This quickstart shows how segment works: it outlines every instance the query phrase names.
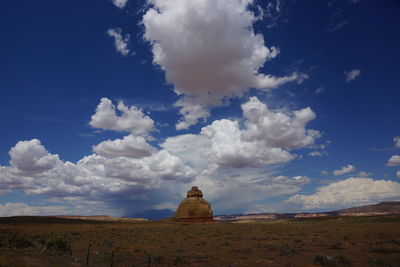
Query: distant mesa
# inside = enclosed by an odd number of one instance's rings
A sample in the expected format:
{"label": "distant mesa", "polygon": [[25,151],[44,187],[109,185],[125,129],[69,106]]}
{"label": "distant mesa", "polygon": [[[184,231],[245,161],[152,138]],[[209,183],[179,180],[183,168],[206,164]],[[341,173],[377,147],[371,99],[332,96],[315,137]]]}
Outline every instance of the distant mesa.
{"label": "distant mesa", "polygon": [[178,208],[175,213],[174,217],[176,221],[187,222],[209,222],[213,221],[213,212],[210,205],[203,197],[202,191],[201,191],[195,186],[193,186],[190,191],[187,192],[187,197],[180,203]]}

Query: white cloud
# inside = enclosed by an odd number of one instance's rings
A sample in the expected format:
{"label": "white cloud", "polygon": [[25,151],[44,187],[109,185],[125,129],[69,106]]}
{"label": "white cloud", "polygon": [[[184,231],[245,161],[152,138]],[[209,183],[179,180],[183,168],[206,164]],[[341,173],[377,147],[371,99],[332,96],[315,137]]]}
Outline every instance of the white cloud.
{"label": "white cloud", "polygon": [[325,91],[325,87],[320,87],[315,90],[315,94],[319,94]]}
{"label": "white cloud", "polygon": [[341,21],[338,23],[334,24],[333,22],[329,23],[329,26],[327,30],[329,32],[335,32],[346,26],[346,25],[350,23],[350,21],[348,20],[343,20],[345,21]]}
{"label": "white cloud", "polygon": [[[184,101],[181,110],[182,119],[178,124],[177,129],[184,129],[209,116],[209,112],[205,111],[205,107],[209,107],[221,105],[223,100],[231,97],[242,96],[244,92],[250,88],[266,90],[291,81],[301,82],[307,76],[295,73],[282,77],[276,77],[272,75],[258,72],[265,62],[278,56],[279,48],[265,46],[264,39],[261,34],[255,34],[252,25],[258,18],[248,9],[248,5],[252,4],[254,0],[194,0],[190,1],[182,0],[148,0],[152,5],[143,17],[142,21],[145,28],[144,38],[152,44],[153,63],[160,66],[165,72],[167,81],[175,86],[174,90],[177,94],[190,99]],[[194,108],[187,107],[188,105],[197,106]]]}
{"label": "white cloud", "polygon": [[263,142],[268,146],[272,147],[285,148],[291,150],[309,146],[314,144],[315,140],[320,137],[320,132],[315,130],[305,128],[305,125],[316,117],[315,113],[308,107],[300,110],[294,111],[293,114],[288,115],[278,111],[272,111],[268,109],[267,105],[259,101],[258,97],[251,97],[248,102],[242,105],[243,114],[246,119],[245,123],[246,129],[243,133],[243,140],[258,140]]}
{"label": "white cloud", "polygon": [[365,172],[364,171],[360,172],[357,176],[358,177],[364,178],[372,176],[372,173],[370,172]]}
{"label": "white cloud", "polygon": [[180,100],[174,105],[181,107],[179,112],[182,116],[181,120],[176,124],[176,129],[179,130],[187,129],[192,125],[196,125],[200,118],[207,118],[211,115],[209,111],[206,107],[199,104],[193,104],[188,98],[184,98]]}
{"label": "white cloud", "polygon": [[261,10],[260,9],[261,13],[260,16],[264,16],[267,20],[269,22],[267,26],[267,28],[272,28],[277,26],[285,22],[287,22],[288,19],[286,17],[282,16],[283,14],[282,6],[284,3],[279,0],[274,1],[267,2],[269,3],[266,6],[265,11]]}
{"label": "white cloud", "polygon": [[201,188],[205,194],[206,199],[210,201],[213,205],[213,209],[216,211],[240,212],[240,211],[252,209],[257,202],[273,197],[293,194],[299,191],[302,186],[310,182],[310,178],[303,176],[288,177],[286,176],[276,176],[265,169],[237,169],[229,171],[218,171],[211,175],[201,175],[195,180],[195,184]]}
{"label": "white cloud", "polygon": [[286,163],[294,158],[289,152],[279,147],[274,147],[264,143],[262,140],[244,140],[242,137],[242,131],[240,130],[238,122],[224,119],[223,120],[215,121],[210,125],[202,129],[201,135],[206,136],[210,141],[210,149],[207,153],[206,156],[208,160],[215,163],[221,168],[230,167],[238,168],[245,167],[259,167],[265,165],[280,163]]}
{"label": "white cloud", "polygon": [[[106,98],[102,98],[99,104],[96,109],[96,113],[92,115],[91,120],[89,123],[92,127],[106,130],[125,131],[131,132],[135,135],[148,135],[149,132],[153,130],[154,125],[154,121],[143,113],[142,110],[134,106],[129,107],[125,106],[123,102],[118,103],[117,107],[114,106],[110,100]],[[117,109],[122,115],[117,115]]]}
{"label": "white cloud", "polygon": [[33,139],[29,141],[20,141],[10,150],[9,154],[11,158],[10,164],[17,170],[22,173],[38,173],[49,170],[55,167],[58,162],[60,161],[58,155],[53,155],[49,154],[38,139]]}
{"label": "white cloud", "polygon": [[324,156],[322,155],[324,154],[319,151],[313,151],[309,153],[309,156],[313,157]]}
{"label": "white cloud", "polygon": [[[119,157],[115,155],[122,152],[117,150],[127,147],[121,143],[129,142],[129,138],[108,145],[115,144],[116,149],[106,151],[112,154],[110,159],[95,154],[87,156],[76,163],[59,161],[58,156],[48,153],[38,140],[22,141],[9,151],[12,157],[10,167],[0,167],[0,186],[4,192],[15,189],[23,190],[29,194],[39,194],[51,196],[56,198],[73,197],[80,197],[82,201],[91,200],[103,202],[112,202],[117,194],[117,199],[127,201],[124,205],[134,202],[136,198],[140,199],[146,197],[147,192],[161,188],[163,183],[171,181],[175,184],[185,184],[193,180],[197,173],[191,167],[187,166],[177,157],[164,150],[155,151],[151,155],[139,158]],[[41,162],[43,158],[56,158],[56,164],[37,165],[36,162]],[[32,164],[31,158],[35,159]],[[123,156],[132,156],[128,154]]]}
{"label": "white cloud", "polygon": [[397,136],[393,138],[393,142],[395,143],[395,147],[398,148],[400,148],[400,136]]}
{"label": "white cloud", "polygon": [[93,151],[97,153],[98,155],[106,157],[118,157],[141,158],[149,156],[157,150],[147,143],[146,139],[141,136],[135,136],[129,135],[121,139],[117,139],[113,141],[110,140],[101,142],[101,143],[93,147]]}
{"label": "white cloud", "polygon": [[356,167],[350,164],[346,166],[344,166],[340,169],[339,170],[335,170],[333,173],[335,176],[340,175],[346,174],[356,171]]}
{"label": "white cloud", "polygon": [[[226,205],[233,209],[237,207],[248,208],[253,200],[265,199],[269,197],[294,193],[299,191],[302,185],[309,182],[309,178],[303,177],[284,178],[268,172],[267,165],[287,162],[295,158],[290,151],[301,148],[311,147],[319,136],[319,131],[306,129],[306,124],[316,116],[309,108],[291,112],[284,112],[270,109],[257,98],[252,98],[242,105],[243,117],[240,121],[224,119],[218,120],[201,129],[200,134],[187,134],[168,138],[160,145],[161,151],[147,143],[145,138],[153,126],[153,121],[139,110],[134,107],[126,107],[123,103],[119,103],[117,109],[121,114],[117,114],[115,108],[110,100],[103,97],[90,123],[95,128],[130,131],[134,133],[120,139],[104,141],[93,147],[94,154],[86,156],[76,163],[60,160],[58,156],[49,153],[38,139],[18,142],[10,151],[10,166],[0,167],[0,187],[3,193],[18,189],[30,194],[39,194],[52,197],[55,202],[59,201],[76,206],[81,201],[87,209],[94,201],[101,211],[102,203],[109,206],[103,209],[109,211],[111,206],[117,207],[114,214],[121,215],[119,210],[126,210],[130,211],[144,209],[163,204],[167,198],[169,202],[179,202],[181,193],[187,190],[189,181],[203,185],[221,211]],[[243,192],[243,204],[239,205],[238,198],[234,198],[236,205],[230,206],[231,192]],[[85,208],[80,209],[85,214]]]}
{"label": "white cloud", "polygon": [[376,180],[369,178],[349,178],[344,180],[329,184],[329,185],[317,188],[317,192],[312,195],[297,195],[290,197],[286,202],[290,204],[297,204],[304,210],[321,209],[347,207],[372,203],[389,199],[400,199],[400,184],[396,182],[385,180]]}
{"label": "white cloud", "polygon": [[311,146],[320,135],[318,131],[309,129],[305,129],[305,125],[311,120],[315,118],[315,114],[308,108],[296,111],[291,114],[287,114],[277,111],[269,110],[266,104],[262,103],[258,98],[252,97],[242,106],[245,127],[241,127],[238,121],[224,119],[215,121],[210,125],[203,127],[199,135],[184,135],[168,138],[161,146],[171,153],[182,158],[183,161],[189,163],[193,166],[199,165],[208,170],[218,168],[228,168],[261,167],[267,165],[287,162],[295,158],[289,152],[290,150],[307,147]]}
{"label": "white cloud", "polygon": [[361,74],[361,70],[357,69],[354,69],[350,71],[345,71],[344,73],[345,75],[345,79],[347,83],[348,81],[348,83],[354,80]]}
{"label": "white cloud", "polygon": [[386,165],[389,166],[400,166],[400,155],[393,155],[388,161]]}
{"label": "white cloud", "polygon": [[397,179],[398,178],[400,178],[400,170],[396,172]]}
{"label": "white cloud", "polygon": [[113,29],[108,29],[107,33],[109,36],[114,38],[114,44],[115,48],[121,55],[126,56],[129,54],[130,50],[128,49],[128,45],[130,37],[129,33],[124,36],[122,34],[122,30],[119,28],[115,28]]}
{"label": "white cloud", "polygon": [[16,216],[20,216],[25,215],[25,216],[46,215],[59,215],[66,214],[66,209],[67,211],[68,207],[62,206],[31,206],[24,203],[12,203],[8,202],[4,204],[5,205],[0,204],[0,217]]}
{"label": "white cloud", "polygon": [[124,8],[128,1],[129,0],[112,0],[113,4],[119,8],[122,8],[120,9]]}

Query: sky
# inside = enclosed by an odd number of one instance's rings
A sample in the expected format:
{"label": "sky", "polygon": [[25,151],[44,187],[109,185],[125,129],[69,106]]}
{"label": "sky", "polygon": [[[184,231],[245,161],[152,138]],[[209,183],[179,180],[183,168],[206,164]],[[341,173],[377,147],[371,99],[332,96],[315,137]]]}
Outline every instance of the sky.
{"label": "sky", "polygon": [[2,123],[0,143],[0,216],[25,215],[94,215],[131,216],[149,210],[175,209],[192,185],[198,186],[212,206],[215,214],[325,211],[389,201],[400,200],[400,82],[398,78],[400,57],[400,2],[393,0],[310,0],[84,0],[52,1],[6,0],[1,2],[0,15],[1,42],[0,47],[0,119]]}

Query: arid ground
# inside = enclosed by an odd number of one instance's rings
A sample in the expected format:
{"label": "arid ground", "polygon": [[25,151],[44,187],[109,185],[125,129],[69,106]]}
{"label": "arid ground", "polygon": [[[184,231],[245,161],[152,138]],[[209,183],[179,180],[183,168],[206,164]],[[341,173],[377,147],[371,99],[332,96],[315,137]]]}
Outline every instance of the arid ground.
{"label": "arid ground", "polygon": [[48,217],[0,218],[0,266],[174,266],[400,266],[400,216],[384,216],[380,217],[336,217],[296,220],[285,220],[237,223],[218,222],[212,223],[178,223],[170,221],[140,222],[99,222],[75,220]]}

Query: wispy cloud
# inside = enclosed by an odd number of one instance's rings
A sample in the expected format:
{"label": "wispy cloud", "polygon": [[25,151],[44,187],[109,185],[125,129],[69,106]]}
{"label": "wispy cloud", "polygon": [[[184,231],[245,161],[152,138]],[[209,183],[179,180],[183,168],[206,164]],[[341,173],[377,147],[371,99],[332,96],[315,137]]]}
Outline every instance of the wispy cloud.
{"label": "wispy cloud", "polygon": [[327,29],[328,32],[335,32],[346,26],[346,25],[350,23],[350,21],[349,20],[346,20],[342,21],[338,23],[334,24],[335,23],[330,23]]}
{"label": "wispy cloud", "polygon": [[344,166],[340,169],[339,170],[335,170],[333,173],[335,176],[340,175],[346,174],[349,173],[356,171],[356,170],[355,166],[352,165],[350,164],[346,166]]}
{"label": "wispy cloud", "polygon": [[128,47],[130,36],[131,35],[127,34],[124,37],[122,34],[122,30],[119,28],[108,29],[107,33],[109,36],[114,38],[114,45],[116,49],[121,55],[126,56],[128,55],[130,51]]}
{"label": "wispy cloud", "polygon": [[345,79],[347,83],[348,81],[348,83],[354,80],[361,75],[361,70],[357,69],[354,69],[350,71],[345,71],[344,73],[345,75]]}
{"label": "wispy cloud", "polygon": [[323,92],[324,90],[325,92],[325,87],[322,86],[320,87],[315,90],[315,94],[319,94]]}

